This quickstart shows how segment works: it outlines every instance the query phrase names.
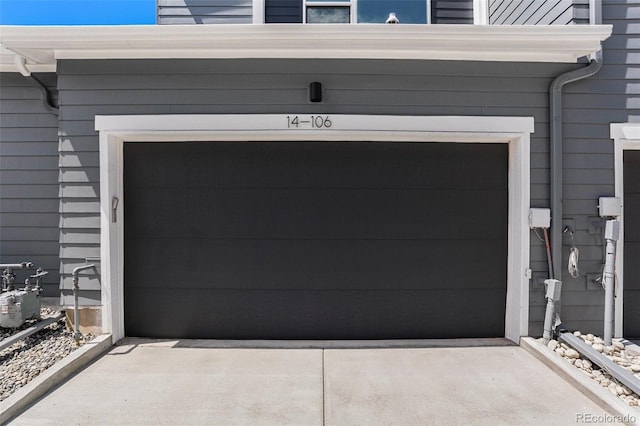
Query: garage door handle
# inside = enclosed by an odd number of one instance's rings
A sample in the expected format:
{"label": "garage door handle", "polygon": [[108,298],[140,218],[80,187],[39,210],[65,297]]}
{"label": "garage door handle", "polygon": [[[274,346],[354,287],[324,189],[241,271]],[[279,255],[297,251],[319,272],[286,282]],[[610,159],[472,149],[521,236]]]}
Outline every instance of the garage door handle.
{"label": "garage door handle", "polygon": [[117,209],[119,201],[119,199],[118,198],[114,196],[112,199],[111,207],[112,209],[112,222],[115,223],[117,222]]}

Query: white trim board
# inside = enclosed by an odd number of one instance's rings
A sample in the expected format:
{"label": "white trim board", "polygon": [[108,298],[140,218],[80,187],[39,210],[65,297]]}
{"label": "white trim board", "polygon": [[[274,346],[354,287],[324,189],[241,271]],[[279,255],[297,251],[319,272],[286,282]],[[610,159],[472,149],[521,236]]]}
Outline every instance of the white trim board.
{"label": "white trim board", "polygon": [[[505,337],[517,343],[520,337],[528,334],[529,318],[529,238],[528,215],[530,203],[530,135],[534,129],[532,117],[402,116],[335,115],[318,114],[297,116],[303,121],[320,118],[321,128],[301,128],[290,125],[293,114],[249,114],[245,115],[174,115],[96,116],[96,130],[100,132],[101,236],[103,331],[112,334],[115,342],[124,337],[124,304],[123,209],[123,144],[130,141],[142,142],[217,141],[346,141],[425,142],[440,142],[459,143],[470,142],[509,143],[509,190],[507,284],[505,324]],[[116,223],[112,222],[111,203],[114,196],[120,200]]]}
{"label": "white trim board", "polygon": [[[452,60],[547,62],[562,62],[575,63],[578,58],[591,54],[600,49],[601,42],[608,38],[612,30],[611,25],[525,26],[457,25],[453,24],[441,25],[330,24],[316,25],[294,24],[235,24],[231,25],[158,25],[136,26],[0,26],[0,44],[5,49],[26,59],[28,66],[55,66],[58,59],[107,59],[270,58]],[[0,63],[0,71],[16,71],[12,60]]]}
{"label": "white trim board", "polygon": [[624,306],[623,302],[624,292],[624,186],[624,168],[623,156],[624,150],[640,150],[640,123],[611,123],[610,128],[610,135],[614,142],[615,193],[615,196],[620,198],[623,208],[623,214],[618,218],[620,223],[620,238],[617,245],[616,259],[617,293],[620,297],[615,297],[614,335],[617,337],[623,337],[623,312]]}

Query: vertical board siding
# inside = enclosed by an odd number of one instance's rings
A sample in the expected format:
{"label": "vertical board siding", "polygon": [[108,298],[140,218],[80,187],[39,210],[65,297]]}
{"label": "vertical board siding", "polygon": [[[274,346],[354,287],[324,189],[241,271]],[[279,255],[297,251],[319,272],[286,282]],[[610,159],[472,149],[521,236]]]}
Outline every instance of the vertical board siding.
{"label": "vertical board siding", "polygon": [[432,24],[473,24],[473,0],[432,0]]}
{"label": "vertical board siding", "polygon": [[252,0],[158,0],[157,5],[157,24],[243,24],[252,23]]}
{"label": "vertical board siding", "polygon": [[[63,295],[71,302],[69,273],[73,266],[82,263],[84,253],[97,253],[99,246],[99,186],[96,168],[99,160],[97,133],[93,130],[95,114],[190,114],[295,113],[351,114],[533,116],[536,124],[532,140],[532,204],[539,207],[548,206],[548,87],[553,76],[577,67],[573,64],[505,63],[429,61],[404,61],[400,67],[397,61],[383,60],[246,60],[187,60],[59,61],[59,84],[61,104],[61,161],[65,166],[61,175],[62,217],[62,243]],[[322,81],[325,88],[325,101],[320,104],[309,104],[307,89],[310,81]],[[544,246],[533,237],[532,266],[535,271],[545,271]],[[81,282],[82,288],[94,288],[85,293],[86,300],[99,301],[99,282]],[[535,293],[540,300],[532,300],[533,305],[544,305],[542,294]]]}
{"label": "vertical board siding", "polygon": [[533,0],[491,0],[489,6],[489,23],[492,25],[556,25],[589,24],[589,0],[551,0],[547,1]]}
{"label": "vertical board siding", "polygon": [[[56,296],[59,283],[59,263],[58,224],[59,220],[58,181],[58,127],[57,116],[47,113],[42,104],[40,91],[27,79],[18,73],[1,73],[0,78],[0,263],[11,263],[30,261],[48,271],[49,275],[45,280],[45,296]],[[56,85],[56,74],[40,74],[39,78],[52,90]],[[17,283],[21,284],[27,276],[27,272],[17,272]]]}

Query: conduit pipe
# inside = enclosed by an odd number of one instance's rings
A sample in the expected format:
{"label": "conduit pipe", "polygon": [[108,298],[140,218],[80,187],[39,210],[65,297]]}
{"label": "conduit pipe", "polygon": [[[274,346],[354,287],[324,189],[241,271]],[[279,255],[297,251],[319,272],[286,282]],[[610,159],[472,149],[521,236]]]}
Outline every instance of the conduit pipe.
{"label": "conduit pipe", "polygon": [[552,82],[549,89],[550,101],[550,190],[552,223],[551,228],[551,248],[553,263],[554,277],[549,277],[561,280],[562,262],[562,234],[563,228],[562,224],[563,210],[563,181],[562,177],[563,165],[562,161],[563,147],[562,89],[567,84],[588,78],[594,75],[601,69],[602,63],[600,59],[592,59],[588,66],[559,75]]}
{"label": "conduit pipe", "polygon": [[21,262],[23,263],[15,264],[0,264],[0,269],[33,269],[34,264],[31,262]]}
{"label": "conduit pipe", "polygon": [[95,268],[95,264],[87,264],[89,265],[84,265],[74,268],[72,272],[73,282],[74,306],[74,339],[77,343],[82,338],[82,334],[79,331],[79,308],[78,304],[79,280],[79,273],[83,270]]}
{"label": "conduit pipe", "polygon": [[604,325],[604,342],[606,346],[611,346],[614,327],[614,301],[615,293],[614,289],[615,285],[615,267],[616,245],[619,238],[619,229],[620,223],[616,220],[607,220],[605,229],[606,251],[605,263],[602,280],[605,287]]}

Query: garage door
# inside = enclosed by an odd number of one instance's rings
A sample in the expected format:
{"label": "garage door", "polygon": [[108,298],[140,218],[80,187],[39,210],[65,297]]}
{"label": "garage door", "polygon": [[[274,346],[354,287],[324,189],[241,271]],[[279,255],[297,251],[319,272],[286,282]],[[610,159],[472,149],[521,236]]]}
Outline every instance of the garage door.
{"label": "garage door", "polygon": [[125,331],[128,336],[179,338],[268,339],[369,339],[484,337],[504,336],[507,254],[508,144],[328,142],[228,142],[124,143],[125,236]]}
{"label": "garage door", "polygon": [[624,176],[624,282],[623,309],[623,335],[628,338],[635,338],[640,337],[640,264],[637,260],[640,256],[640,151],[628,150],[624,152],[623,164]]}

